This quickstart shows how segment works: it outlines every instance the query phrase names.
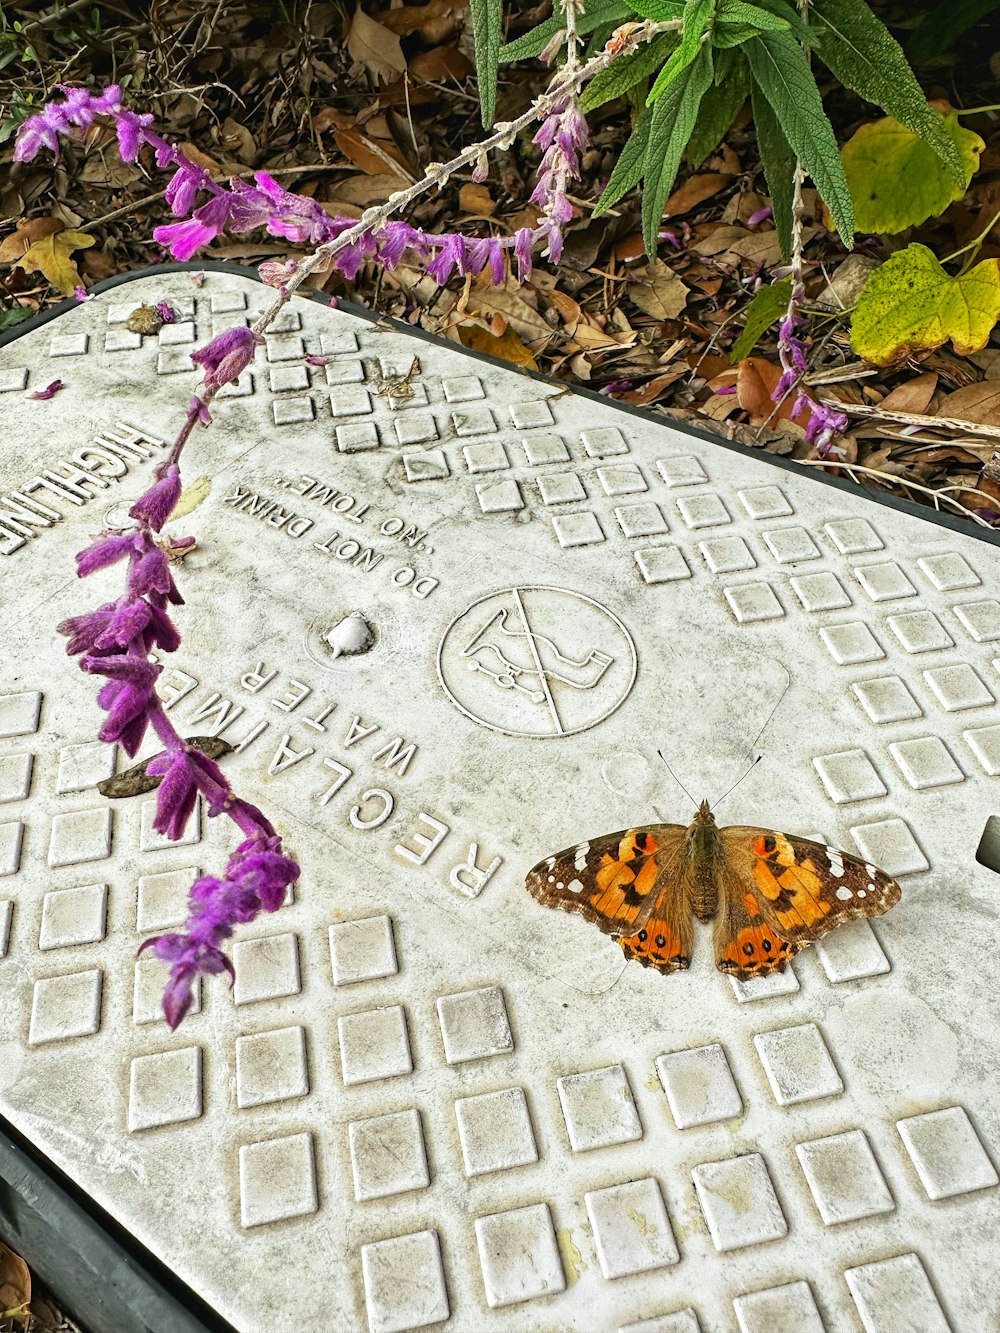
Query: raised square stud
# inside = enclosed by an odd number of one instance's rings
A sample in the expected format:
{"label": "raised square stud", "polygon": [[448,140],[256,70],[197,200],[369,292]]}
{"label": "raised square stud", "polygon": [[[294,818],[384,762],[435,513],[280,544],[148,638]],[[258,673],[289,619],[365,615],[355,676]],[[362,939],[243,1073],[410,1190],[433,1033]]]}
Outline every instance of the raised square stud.
{"label": "raised square stud", "polygon": [[487,1303],[491,1309],[515,1304],[560,1292],[565,1289],[565,1279],[556,1238],[547,1204],[538,1204],[476,1218],[475,1229]]}
{"label": "raised square stud", "polygon": [[934,587],[941,591],[953,591],[980,585],[981,580],[962,555],[955,553],[946,553],[939,555],[920,558],[917,563]]}
{"label": "raised square stud", "polygon": [[675,1265],[680,1258],[659,1185],[655,1179],[646,1178],[585,1193],[585,1204],[593,1232],[598,1260],[604,1277],[610,1280]]}
{"label": "raised square stud", "polygon": [[728,573],[756,568],[757,561],[742,537],[733,536],[708,540],[699,543],[699,548],[706,563],[713,573]]}
{"label": "raised square stud", "polygon": [[19,868],[24,826],[20,821],[0,823],[0,877],[8,876],[16,873]]}
{"label": "raised square stud", "polygon": [[990,727],[971,729],[963,732],[963,738],[984,771],[991,776],[1000,776],[1000,725]]}
{"label": "raised square stud", "polygon": [[110,856],[112,847],[113,813],[110,808],[97,808],[53,816],[52,821],[47,864],[52,868],[101,860]]}
{"label": "raised square stud", "polygon": [[692,1174],[700,1205],[716,1251],[725,1252],[781,1238],[787,1234],[787,1225],[763,1159],[759,1154],[754,1153],[729,1160],[704,1164],[694,1168]]}
{"label": "raised square stud", "polygon": [[539,1159],[527,1104],[523,1089],[516,1087],[496,1092],[460,1099],[455,1102],[455,1111],[466,1176],[470,1177],[531,1164]]}
{"label": "raised square stud", "polygon": [[[276,316],[270,325],[269,333],[301,332],[302,326],[301,313],[289,306],[285,306]],[[258,313],[258,317],[265,312],[262,308]]]}
{"label": "raised square stud", "polygon": [[96,1033],[100,1027],[103,973],[96,968],[71,974],[40,979],[34,983],[27,1044],[34,1046]]}
{"label": "raised square stud", "polygon": [[648,486],[638,466],[629,462],[615,465],[596,468],[596,473],[600,484],[607,496],[615,497],[648,491]]}
{"label": "raised square stud", "polygon": [[[166,1022],[163,1010],[163,993],[169,977],[169,964],[147,954],[135,962],[134,969],[133,1002],[133,1023],[138,1026],[159,1022]],[[187,1020],[201,1012],[201,977],[196,977],[192,986],[193,1000],[187,1016]]]}
{"label": "raised square stud", "polygon": [[889,744],[889,751],[911,788],[921,790],[964,781],[965,776],[942,741],[936,735]]}
{"label": "raised square stud", "polygon": [[329,940],[334,984],[340,986],[377,979],[396,974],[398,970],[391,920],[386,914],[360,920],[338,922],[329,927]]}
{"label": "raised square stud", "polygon": [[196,331],[194,322],[185,320],[166,324],[161,327],[158,334],[158,343],[160,347],[177,346],[183,346],[194,342],[196,338]]}
{"label": "raised square stud", "polygon": [[191,361],[188,351],[184,347],[168,348],[159,351],[157,356],[156,371],[158,375],[172,375],[184,373],[194,376],[197,368]]}
{"label": "raised square stud", "polygon": [[451,419],[455,434],[461,437],[465,437],[493,433],[496,429],[496,422],[492,412],[488,407],[466,409],[452,414]]}
{"label": "raised square stud", "polygon": [[863,1131],[855,1130],[796,1145],[796,1153],[823,1222],[829,1226],[894,1211],[895,1204]]}
{"label": "raised square stud", "polygon": [[291,333],[270,333],[265,336],[267,362],[297,361],[303,359],[306,353],[303,338]]}
{"label": "raised square stud", "polygon": [[299,993],[301,986],[300,981],[297,936],[291,932],[255,939],[238,941],[233,947],[232,954],[235,976],[233,987],[234,1002],[238,1005],[280,998]]}
{"label": "raised square stud", "polygon": [[368,1317],[369,1333],[402,1333],[442,1323],[450,1317],[450,1311],[437,1231],[428,1230],[361,1246],[361,1263]]}
{"label": "raised square stud", "polygon": [[305,1031],[301,1026],[292,1026],[277,1030],[238,1037],[236,1044],[236,1078],[237,1106],[243,1108],[283,1101],[307,1095],[310,1089],[306,1060]]}
{"label": "raised square stud", "polygon": [[724,589],[725,597],[737,621],[741,623],[753,623],[772,620],[783,617],[785,612],[771,585],[766,583],[748,583]]}
{"label": "raised square stud", "polygon": [[634,556],[645,583],[652,585],[691,578],[691,572],[681,551],[675,546],[662,546],[635,550]]}
{"label": "raised square stud", "polygon": [[897,675],[855,683],[851,688],[862,707],[872,721],[881,724],[913,719],[923,716],[922,710],[905,683]]}
{"label": "raised square stud", "polygon": [[30,790],[33,761],[33,756],[30,752],[0,756],[0,805],[23,800],[27,798]]}
{"label": "raised square stud", "polygon": [[528,401],[509,405],[509,414],[514,427],[520,430],[545,427],[554,424],[554,418],[547,399]]}
{"label": "raised square stud", "polygon": [[754,1036],[754,1043],[776,1100],[782,1107],[840,1094],[844,1089],[843,1082],[818,1027],[812,1022]]}
{"label": "raised square stud", "polygon": [[852,827],[850,832],[864,860],[894,877],[909,873],[917,873],[928,868],[928,861],[905,821],[898,817],[870,824]]}
{"label": "raised square stud", "polygon": [[476,492],[481,511],[486,514],[493,513],[514,512],[524,508],[524,501],[517,481],[509,478],[497,482],[485,483],[476,486]]}
{"label": "raised square stud", "polygon": [[790,579],[790,583],[803,608],[810,612],[815,612],[842,609],[851,605],[851,599],[835,574],[828,572],[823,572]]}
{"label": "raised square stud", "polygon": [[913,654],[937,650],[953,646],[953,640],[936,616],[931,611],[919,611],[907,614],[888,616],[886,623],[895,637],[907,652]]}
{"label": "raised square stud", "polygon": [[125,329],[109,329],[104,336],[104,352],[109,353],[121,352],[127,350],[136,350],[142,347],[142,336]]}
{"label": "raised square stud", "polygon": [[887,788],[865,752],[859,748],[814,758],[813,764],[829,797],[837,804],[877,798],[886,795]]}
{"label": "raised square stud", "polygon": [[556,1083],[571,1146],[575,1153],[637,1140],[642,1137],[642,1127],[623,1065],[617,1064],[605,1068],[562,1077]]}
{"label": "raised square stud", "polygon": [[0,393],[18,392],[27,387],[28,379],[28,369],[23,367],[7,368],[0,370]]}
{"label": "raised square stud", "polygon": [[359,345],[357,333],[350,329],[346,329],[323,333],[320,336],[321,353],[325,355],[337,355],[359,351]]}
{"label": "raised square stud", "polygon": [[142,852],[160,851],[170,848],[197,844],[201,838],[201,798],[199,797],[181,837],[174,840],[156,831],[153,826],[156,815],[157,803],[155,799],[144,801],[140,811],[140,825],[139,848]]}
{"label": "raised square stud", "polygon": [[884,544],[869,523],[865,519],[840,520],[825,525],[825,531],[841,554],[850,555],[876,551],[883,549]]}
{"label": "raised square stud", "polygon": [[604,427],[585,430],[581,432],[580,438],[588,457],[604,457],[624,454],[629,451],[627,443],[617,427]]}
{"label": "raised square stud", "polygon": [[690,1307],[670,1314],[640,1320],[620,1327],[617,1333],[702,1333],[700,1324],[694,1311]]}
{"label": "raised square stud", "polygon": [[762,486],[737,491],[739,500],[749,517],[756,520],[762,520],[793,514],[793,508],[782,490],[776,486]]}
{"label": "raised square stud", "polygon": [[947,712],[954,712],[970,708],[991,706],[995,701],[994,697],[973,668],[964,662],[952,666],[942,667],[922,672],[925,680],[940,703]]}
{"label": "raised square stud", "polygon": [[722,1046],[717,1043],[657,1057],[656,1068],[667,1098],[675,1124],[681,1130],[743,1116],[743,1103]]}
{"label": "raised square stud", "polygon": [[952,1333],[951,1327],[942,1310],[921,1262],[915,1252],[845,1270],[844,1276],[857,1308],[866,1333],[894,1333],[898,1330],[917,1330],[921,1333]]}
{"label": "raised square stud", "polygon": [[855,665],[885,658],[885,653],[864,622],[851,622],[853,623],[824,627],[819,632],[820,638],[833,660],[840,665]]}
{"label": "raised square stud", "polygon": [[13,917],[13,901],[9,899],[0,899],[0,959],[4,958],[7,954],[10,938],[11,925]]}
{"label": "raised square stud", "polygon": [[366,389],[352,385],[335,387],[330,393],[330,405],[333,418],[366,415],[371,412],[372,408],[370,396]]}
{"label": "raised square stud", "polygon": [[663,534],[668,531],[667,523],[658,504],[654,502],[646,502],[615,508],[615,515],[623,535],[628,538],[638,538]]}
{"label": "raised square stud", "polygon": [[656,460],[656,466],[664,483],[670,488],[698,485],[708,482],[709,479],[697,457],[693,455],[679,455]]}
{"label": "raised square stud", "polygon": [[729,976],[730,985],[737,1000],[741,1004],[769,999],[797,992],[800,989],[798,979],[790,963],[782,970],[744,980]]}
{"label": "raised square stud", "polygon": [[38,726],[42,693],[35,691],[14,694],[0,695],[0,738],[16,737],[36,733]]}
{"label": "raised square stud", "polygon": [[488,987],[440,997],[436,1004],[446,1060],[450,1065],[512,1053],[514,1045],[503,995],[499,987]]}
{"label": "raised square stud", "polygon": [[116,768],[117,747],[98,741],[65,746],[60,751],[56,785],[57,795],[85,790],[113,776]]}
{"label": "raised square stud", "polygon": [[89,337],[85,332],[77,334],[57,334],[50,339],[49,352],[50,357],[57,357],[83,355],[88,351]]}
{"label": "raised square stud", "polygon": [[403,455],[404,474],[408,482],[443,479],[449,475],[450,471],[443,449],[431,449],[416,453]]}
{"label": "raised square stud", "polygon": [[503,445],[500,441],[493,441],[483,444],[466,446],[462,449],[468,471],[473,474],[503,470],[510,468],[510,463]]}
{"label": "raised square stud", "polygon": [[45,950],[97,942],[105,937],[107,886],[103,884],[94,884],[74,888],[52,891],[44,895],[38,949]]}
{"label": "raised square stud", "polygon": [[312,1134],[299,1133],[246,1145],[239,1150],[239,1176],[242,1225],[246,1228],[308,1215],[318,1211],[318,1195]]}
{"label": "raised square stud", "polygon": [[245,310],[247,306],[247,297],[245,292],[229,291],[212,294],[210,298],[210,309],[212,313],[227,313]]}
{"label": "raised square stud", "polygon": [[135,1058],[131,1061],[128,1119],[128,1130],[133,1132],[199,1119],[203,1112],[202,1083],[202,1048],[194,1046]]}
{"label": "raised square stud", "polygon": [[446,401],[451,402],[463,402],[486,398],[486,392],[480,379],[472,374],[467,376],[449,377],[442,380],[442,386]]}
{"label": "raised square stud", "polygon": [[605,536],[597,517],[592,513],[586,512],[577,514],[556,516],[552,517],[552,524],[561,547],[566,548],[597,544],[605,540]]}
{"label": "raised square stud", "polygon": [[362,361],[353,359],[343,359],[328,362],[325,371],[326,382],[330,386],[365,382],[365,368]]}
{"label": "raised square stud", "polygon": [[430,1184],[430,1179],[419,1112],[415,1108],[349,1123],[349,1139],[355,1197],[360,1202],[425,1188]]}
{"label": "raised square stud", "polygon": [[538,485],[543,504],[550,505],[581,501],[586,499],[586,492],[582,481],[576,473],[569,472],[538,477]]}
{"label": "raised square stud", "polygon": [[933,1200],[947,1199],[997,1185],[998,1176],[964,1108],[956,1106],[907,1118],[897,1121],[897,1128],[928,1197]]}
{"label": "raised square stud", "polygon": [[184,924],[190,908],[188,895],[191,886],[201,873],[198,868],[193,867],[139,877],[136,913],[136,929],[143,933],[164,930]]}
{"label": "raised square stud", "polygon": [[844,924],[828,934],[816,944],[817,954],[824,971],[831,982],[840,983],[885,974],[891,970],[890,964],[869,922],[864,917]]}
{"label": "raised square stud", "polygon": [[710,493],[678,499],[677,508],[688,528],[694,530],[729,524],[732,520],[724,503],[718,495]]}
{"label": "raised square stud", "polygon": [[438,438],[438,431],[434,418],[431,413],[415,412],[407,415],[398,416],[393,423],[395,432],[398,442],[402,445],[411,445],[425,443]]}
{"label": "raised square stud", "polygon": [[915,596],[917,591],[900,567],[892,562],[888,562],[855,568],[854,573],[859,584],[871,600],[876,603]]}
{"label": "raised square stud", "polygon": [[826,1333],[826,1329],[816,1305],[809,1284],[803,1280],[736,1297],[733,1304],[740,1333],[781,1333],[786,1330],[790,1333]]}
{"label": "raised square stud", "polygon": [[351,1085],[402,1076],[412,1072],[412,1059],[409,1045],[405,1015],[401,1006],[388,1006],[355,1014],[341,1016],[338,1021],[338,1030],[343,1078],[346,1085]]}
{"label": "raised square stud", "polygon": [[240,375],[236,381],[227,383],[221,387],[216,397],[225,398],[251,396],[254,392],[254,376],[248,371]]}
{"label": "raised square stud", "polygon": [[799,526],[774,529],[762,533],[763,540],[778,564],[792,564],[819,558],[821,554],[807,530]]}
{"label": "raised square stud", "polygon": [[984,600],[978,602],[956,605],[953,609],[958,620],[975,642],[992,642],[1000,639],[1000,603],[995,600]]}
{"label": "raised square stud", "polygon": [[269,381],[272,392],[283,393],[298,390],[305,390],[309,388],[309,377],[308,368],[304,365],[280,365],[271,368],[269,372]]}
{"label": "raised square stud", "polygon": [[537,434],[520,437],[520,443],[524,451],[527,463],[534,466],[559,463],[569,461],[570,453],[562,438],[554,434]]}

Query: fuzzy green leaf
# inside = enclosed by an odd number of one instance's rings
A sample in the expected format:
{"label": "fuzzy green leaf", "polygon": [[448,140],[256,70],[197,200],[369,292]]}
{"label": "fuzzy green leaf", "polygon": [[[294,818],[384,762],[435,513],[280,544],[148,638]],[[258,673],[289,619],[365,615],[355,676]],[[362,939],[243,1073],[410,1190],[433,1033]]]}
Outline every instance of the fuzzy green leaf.
{"label": "fuzzy green leaf", "polygon": [[929,106],[900,46],[863,0],[813,0],[810,11],[819,40],[816,52],[842,84],[881,108],[927,142],[945,164],[957,184],[966,178],[961,156],[934,109]]}
{"label": "fuzzy green leaf", "polygon": [[766,32],[744,46],[754,79],[773,109],[785,138],[804,169],[811,177],[832,215],[839,233],[848,249],[852,248],[854,233],[853,204],[833,131],[824,111],[820,94],[803,50],[790,32]]}
{"label": "fuzzy green leaf", "polygon": [[616,204],[641,179],[653,110],[645,107],[636,121],[632,134],[624,146],[605,189],[594,207],[593,216],[598,217]]}
{"label": "fuzzy green leaf", "polygon": [[712,82],[713,70],[711,47],[704,45],[699,48],[693,61],[667,88],[664,94],[654,105],[643,169],[645,179],[642,204],[643,233],[647,253],[652,260],[656,255],[658,235],[664,206],[675,181],[682,155],[694,129],[702,99]]}
{"label": "fuzzy green leaf", "polygon": [[791,250],[795,157],[772,108],[758,85],[753,83],[751,92],[753,115],[762,162],[770,196],[774,220],[783,256],[787,259]]}
{"label": "fuzzy green leaf", "polygon": [[791,297],[792,279],[788,277],[778,282],[761,286],[747,308],[743,331],[730,351],[730,362],[735,364],[749,356],[764,332],[785,314]]}
{"label": "fuzzy green leaf", "polygon": [[[561,14],[557,14],[515,40],[501,47],[499,54],[499,64],[508,63],[536,56],[542,52],[554,36],[565,27]],[[621,0],[589,0],[577,21],[577,30],[580,36],[587,35],[603,24],[624,22],[635,16],[635,8]]]}
{"label": "fuzzy green leaf", "polygon": [[581,110],[588,112],[617,97],[624,95],[628,90],[648,77],[662,65],[679,43],[679,34],[668,31],[629,55],[620,57],[605,69],[599,72],[584,90],[580,99]]}
{"label": "fuzzy green leaf", "polygon": [[921,63],[949,51],[954,45],[958,37],[980,21],[988,14],[1000,7],[1000,0],[944,0],[934,12],[926,17],[908,40],[905,50],[906,57],[914,63]]}
{"label": "fuzzy green leaf", "polygon": [[492,126],[495,115],[498,70],[502,31],[502,0],[470,0],[470,10],[472,22],[474,50],[483,127],[488,129]]}
{"label": "fuzzy green leaf", "polygon": [[717,50],[715,54],[715,72],[713,84],[709,87],[702,100],[697,121],[685,152],[685,159],[695,168],[699,167],[717,147],[733,123],[750,92],[749,70],[744,56],[739,51]]}
{"label": "fuzzy green leaf", "polygon": [[632,0],[631,7],[641,16],[657,22],[666,22],[683,18],[685,7],[684,0]]}
{"label": "fuzzy green leaf", "polygon": [[779,31],[789,29],[789,24],[787,20],[756,5],[748,3],[743,0],[721,0],[717,12],[717,23],[726,24],[745,24],[760,30],[770,30]]}
{"label": "fuzzy green leaf", "polygon": [[715,0],[688,0],[683,17],[684,25],[680,44],[661,71],[647,99],[647,104],[651,105],[663,97],[664,93],[695,60],[702,48],[702,38],[713,15]]}

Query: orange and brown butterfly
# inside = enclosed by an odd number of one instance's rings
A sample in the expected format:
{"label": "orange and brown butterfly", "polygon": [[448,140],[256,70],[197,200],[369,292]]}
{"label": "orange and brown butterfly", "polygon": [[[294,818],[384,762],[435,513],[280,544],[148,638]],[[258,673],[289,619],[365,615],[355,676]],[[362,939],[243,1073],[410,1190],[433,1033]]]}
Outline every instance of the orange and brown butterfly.
{"label": "orange and brown butterfly", "polygon": [[900,885],[875,865],[824,844],[762,828],[737,826],[718,828],[707,800],[702,802],[691,825],[657,824],[612,834],[581,844],[539,862],[527,875],[526,888],[541,904],[579,913],[616,939],[627,957],[665,973],[689,967],[693,940],[693,920],[714,921],[715,962],[720,971],[742,980],[783,970],[790,957],[848,920],[881,915],[900,900]]}

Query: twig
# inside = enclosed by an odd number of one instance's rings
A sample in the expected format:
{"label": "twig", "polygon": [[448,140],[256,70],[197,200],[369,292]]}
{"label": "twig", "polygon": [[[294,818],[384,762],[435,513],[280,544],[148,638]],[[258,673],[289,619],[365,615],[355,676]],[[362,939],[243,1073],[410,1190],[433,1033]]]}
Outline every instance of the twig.
{"label": "twig", "polygon": [[820,395],[820,401],[845,413],[864,417],[877,418],[907,425],[918,425],[941,429],[962,431],[972,435],[995,439],[1000,439],[1000,427],[986,425],[952,417],[937,417],[921,414],[890,410],[875,406],[848,403]]}
{"label": "twig", "polygon": [[957,508],[962,515],[991,530],[995,530],[995,526],[950,496],[949,492],[958,491],[965,494],[981,496],[992,510],[997,507],[997,498],[972,486],[950,485],[935,488],[922,485],[905,477],[854,464],[834,460],[814,459],[796,460],[803,466],[838,468],[848,472],[872,476],[888,483],[894,488],[902,486],[932,497],[936,509],[939,498]]}

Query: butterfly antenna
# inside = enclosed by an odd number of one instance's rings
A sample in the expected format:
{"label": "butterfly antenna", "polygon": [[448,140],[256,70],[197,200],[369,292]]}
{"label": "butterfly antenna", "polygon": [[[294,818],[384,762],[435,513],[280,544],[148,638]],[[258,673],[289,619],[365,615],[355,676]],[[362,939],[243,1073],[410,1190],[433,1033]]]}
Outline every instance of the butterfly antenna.
{"label": "butterfly antenna", "polygon": [[[786,676],[786,681],[774,705],[769,713],[760,729],[748,748],[747,755],[747,759],[752,759],[754,755],[754,749],[757,743],[777,711],[782,701],[790,686],[790,675],[786,667],[779,663]],[[749,771],[749,767],[744,774],[744,778]],[[757,759],[753,759],[754,764]],[[738,781],[743,781],[741,777]],[[750,768],[754,765],[751,763]]]}
{"label": "butterfly antenna", "polygon": [[658,750],[657,753],[661,759],[671,776],[692,803],[696,807],[698,803],[691,795],[670,766],[662,751]]}
{"label": "butterfly antenna", "polygon": [[758,755],[752,761],[744,772],[721,797],[716,800],[710,807],[713,812],[720,803],[725,800],[732,791],[742,783],[763,756]]}

